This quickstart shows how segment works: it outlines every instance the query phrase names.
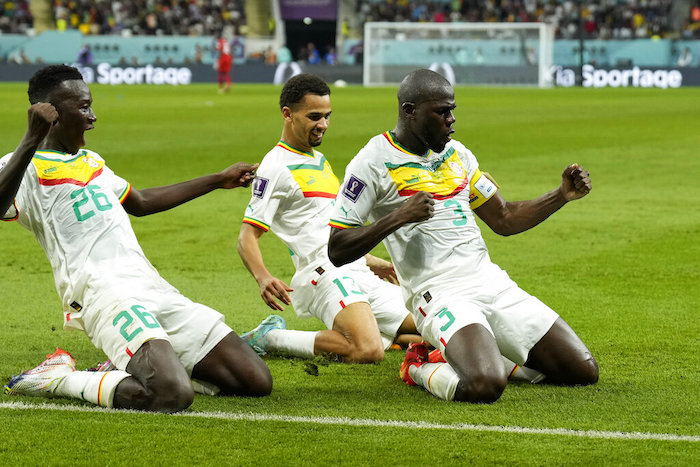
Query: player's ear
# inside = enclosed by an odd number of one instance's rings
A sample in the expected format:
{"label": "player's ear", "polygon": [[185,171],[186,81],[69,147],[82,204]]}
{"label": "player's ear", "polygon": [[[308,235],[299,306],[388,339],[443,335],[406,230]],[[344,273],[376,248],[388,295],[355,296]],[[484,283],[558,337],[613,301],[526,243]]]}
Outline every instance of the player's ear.
{"label": "player's ear", "polygon": [[401,104],[401,108],[405,115],[408,116],[413,116],[415,112],[415,104],[411,102],[405,102]]}
{"label": "player's ear", "polygon": [[282,109],[282,115],[285,120],[290,119],[291,117],[292,111],[289,107],[285,106]]}

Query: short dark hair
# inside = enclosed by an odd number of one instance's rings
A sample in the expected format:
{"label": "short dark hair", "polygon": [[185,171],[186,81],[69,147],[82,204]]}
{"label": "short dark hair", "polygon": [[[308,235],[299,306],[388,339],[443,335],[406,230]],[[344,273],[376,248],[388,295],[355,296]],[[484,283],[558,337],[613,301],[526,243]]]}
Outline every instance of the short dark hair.
{"label": "short dark hair", "polygon": [[400,85],[397,95],[399,106],[406,102],[410,102],[414,104],[419,104],[427,99],[432,99],[436,91],[438,92],[447,87],[451,88],[452,86],[448,80],[438,73],[428,69],[417,69],[405,76]]}
{"label": "short dark hair", "polygon": [[65,81],[72,80],[83,80],[81,73],[76,68],[65,65],[51,65],[38,70],[29,81],[28,92],[29,102],[33,104],[46,101],[51,92]]}
{"label": "short dark hair", "polygon": [[330,95],[331,91],[325,81],[316,75],[307,73],[303,73],[294,76],[287,81],[283,87],[280,97],[280,109],[287,107],[291,107],[299,103],[307,94],[311,94],[321,96]]}

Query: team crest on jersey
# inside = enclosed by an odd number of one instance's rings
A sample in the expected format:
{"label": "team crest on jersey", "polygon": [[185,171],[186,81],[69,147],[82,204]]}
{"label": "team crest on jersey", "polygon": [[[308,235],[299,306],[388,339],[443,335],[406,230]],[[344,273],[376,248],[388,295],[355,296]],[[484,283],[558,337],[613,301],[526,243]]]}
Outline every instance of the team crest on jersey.
{"label": "team crest on jersey", "polygon": [[93,168],[98,168],[100,163],[89,155],[86,155],[82,160],[83,162]]}
{"label": "team crest on jersey", "polygon": [[451,161],[448,161],[448,164],[453,173],[457,176],[463,176],[465,172],[463,166],[459,163],[453,160],[449,160]]}
{"label": "team crest on jersey", "polygon": [[345,185],[343,191],[343,195],[354,203],[356,202],[359,197],[366,186],[365,182],[364,182],[352,174]]}
{"label": "team crest on jersey", "polygon": [[261,177],[257,177],[254,179],[252,193],[254,197],[263,198],[266,189],[268,184],[269,180]]}

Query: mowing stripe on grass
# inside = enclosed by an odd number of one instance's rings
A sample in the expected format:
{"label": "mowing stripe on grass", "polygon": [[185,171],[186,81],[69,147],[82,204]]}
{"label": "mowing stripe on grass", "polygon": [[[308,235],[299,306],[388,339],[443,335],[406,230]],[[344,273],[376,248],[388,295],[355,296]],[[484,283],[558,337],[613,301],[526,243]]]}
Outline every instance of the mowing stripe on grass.
{"label": "mowing stripe on grass", "polygon": [[568,436],[587,438],[631,440],[642,440],[700,442],[700,436],[659,433],[629,432],[590,430],[576,430],[560,428],[536,428],[512,426],[498,426],[471,424],[446,424],[393,420],[357,419],[342,417],[316,417],[247,413],[211,412],[185,412],[172,415],[155,414],[141,411],[110,409],[91,406],[60,405],[51,403],[33,404],[22,402],[0,402],[0,409],[23,410],[43,410],[77,412],[130,414],[217,419],[236,421],[270,421],[288,423],[310,423],[324,425],[357,426],[362,427],[392,427],[404,429],[437,429],[466,431]]}

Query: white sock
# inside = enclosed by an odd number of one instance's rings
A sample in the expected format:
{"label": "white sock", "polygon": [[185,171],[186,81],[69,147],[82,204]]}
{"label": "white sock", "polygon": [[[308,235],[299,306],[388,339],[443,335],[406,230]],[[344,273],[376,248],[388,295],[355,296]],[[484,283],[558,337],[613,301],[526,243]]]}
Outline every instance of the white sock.
{"label": "white sock", "polygon": [[276,351],[299,357],[310,358],[314,358],[314,345],[317,333],[316,331],[305,331],[282,329],[273,329],[268,332],[265,337],[266,338],[265,351]]}
{"label": "white sock", "polygon": [[113,407],[113,401],[116,388],[120,382],[131,375],[121,370],[114,370],[106,372],[82,371],[76,371],[66,375],[57,386],[54,392],[55,395],[75,398],[87,401],[97,405],[110,408]]}
{"label": "white sock", "polygon": [[217,395],[220,391],[219,387],[211,383],[195,379],[191,379],[192,384],[195,392],[201,394],[213,396]]}
{"label": "white sock", "polygon": [[414,365],[409,367],[409,374],[415,383],[423,387],[435,396],[441,399],[451,401],[454,399],[457,386],[459,382],[459,377],[451,366],[446,363],[425,363],[418,367]]}
{"label": "white sock", "polygon": [[545,379],[546,375],[530,368],[519,366],[505,357],[502,357],[509,380],[522,381],[528,382],[534,384],[538,383]]}

